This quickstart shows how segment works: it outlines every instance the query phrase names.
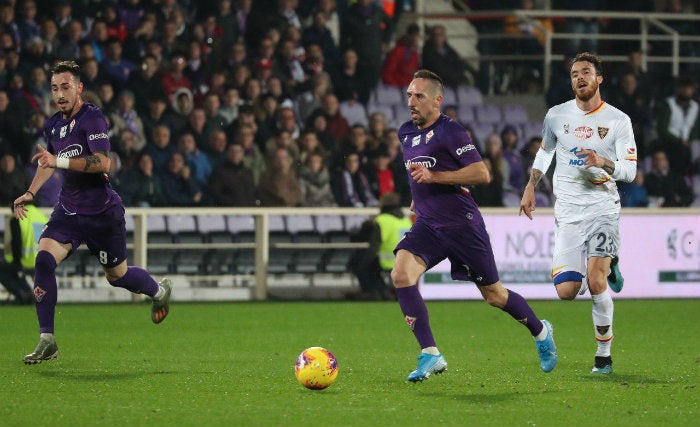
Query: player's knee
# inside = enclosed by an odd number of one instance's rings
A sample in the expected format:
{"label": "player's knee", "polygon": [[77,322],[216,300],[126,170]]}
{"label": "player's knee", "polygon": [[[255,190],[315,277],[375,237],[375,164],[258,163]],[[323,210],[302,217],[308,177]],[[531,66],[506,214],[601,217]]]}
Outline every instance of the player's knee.
{"label": "player's knee", "polygon": [[558,297],[562,300],[573,300],[577,297],[577,292],[573,290],[573,287],[569,286],[556,286],[556,289]]}
{"label": "player's knee", "polygon": [[35,269],[44,272],[52,274],[55,272],[57,264],[55,259],[53,255],[47,251],[42,250],[38,252],[35,262]]}
{"label": "player's knee", "polygon": [[410,282],[407,272],[405,271],[393,269],[391,273],[391,278],[392,282],[396,288],[405,287],[412,285]]}
{"label": "player's knee", "polygon": [[553,281],[558,297],[563,300],[572,300],[576,298],[581,284],[583,280],[583,276],[580,272],[574,271],[565,271],[554,276]]}

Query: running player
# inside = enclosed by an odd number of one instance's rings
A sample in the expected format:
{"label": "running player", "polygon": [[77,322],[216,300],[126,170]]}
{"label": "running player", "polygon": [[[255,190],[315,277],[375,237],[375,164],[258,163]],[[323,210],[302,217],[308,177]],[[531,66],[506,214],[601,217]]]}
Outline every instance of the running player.
{"label": "running player", "polygon": [[395,248],[396,260],[391,275],[400,307],[421,348],[417,367],[407,378],[413,382],[424,380],[447,369],[447,364],[437,347],[431,330],[428,311],[417,285],[420,275],[446,258],[452,263],[452,278],[456,280],[469,280],[475,282],[485,300],[490,304],[501,309],[526,326],[535,340],[542,370],[548,372],[555,368],[557,357],[552,326],[548,321],[539,319],[522,296],[503,287],[499,280],[489,238],[481,214],[466,186],[487,183],[490,179],[487,169],[465,129],[440,111],[444,91],[442,81],[435,73],[425,70],[418,70],[407,90],[411,120],[402,125],[399,132],[413,199],[412,204],[418,219]]}
{"label": "running player", "polygon": [[607,374],[612,373],[611,345],[613,338],[613,319],[614,305],[608,286],[615,292],[620,292],[624,282],[618,267],[620,200],[615,180],[630,182],[635,178],[637,154],[630,118],[618,109],[602,101],[599,87],[603,80],[600,58],[590,53],[580,53],[573,59],[570,70],[571,84],[576,98],[551,108],[544,119],[542,146],[535,157],[530,179],[524,190],[520,211],[532,220],[532,213],[535,209],[535,187],[549,167],[556,152],[554,180],[556,232],[552,269],[552,279],[560,299],[572,300],[586,291],[585,281],[592,297],[592,315],[597,349],[592,373]]}
{"label": "running player", "polygon": [[18,219],[26,216],[25,203],[33,201],[40,188],[51,176],[56,168],[64,169],[64,181],[59,198],[48,223],[41,236],[35,266],[34,293],[40,330],[40,340],[34,351],[24,357],[24,364],[37,364],[57,357],[59,352],[54,333],[54,314],[57,301],[56,266],[85,242],[93,256],[97,256],[110,285],[152,297],[151,317],[154,323],[161,323],[168,314],[171,292],[170,279],[165,279],[159,284],[144,269],[127,265],[124,207],[120,198],[112,188],[107,177],[110,165],[108,127],[102,112],[95,105],[83,102],[81,95],[83,86],[80,80],[80,68],[73,60],[56,63],[52,71],[51,86],[53,99],[60,111],[45,122],[44,135],[48,145],[47,150],[40,146],[31,161],[37,161],[39,166],[28,190],[14,201],[14,211]]}

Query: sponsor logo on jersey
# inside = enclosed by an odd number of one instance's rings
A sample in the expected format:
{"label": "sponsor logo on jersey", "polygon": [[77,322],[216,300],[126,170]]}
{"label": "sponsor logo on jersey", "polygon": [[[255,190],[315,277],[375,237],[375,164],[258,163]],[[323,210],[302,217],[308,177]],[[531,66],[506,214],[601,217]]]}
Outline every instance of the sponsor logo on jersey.
{"label": "sponsor logo on jersey", "polygon": [[436,160],[434,157],[426,156],[418,156],[413,158],[406,161],[405,164],[405,168],[408,170],[411,164],[420,164],[427,168],[433,168],[436,164]]}
{"label": "sponsor logo on jersey", "polygon": [[564,134],[569,134],[570,125],[568,124],[564,124]]}
{"label": "sponsor logo on jersey", "polygon": [[425,143],[428,144],[430,140],[433,136],[435,131],[431,130],[426,134],[426,139]]}
{"label": "sponsor logo on jersey", "polygon": [[568,150],[578,158],[574,159],[570,159],[569,161],[569,165],[572,166],[584,166],[585,164],[585,160],[581,158],[579,158],[579,154],[578,153],[583,150],[581,147],[575,147],[570,150]]}
{"label": "sponsor logo on jersey", "polygon": [[411,148],[412,147],[414,147],[420,144],[421,138],[421,136],[419,135],[412,138]]}
{"label": "sponsor logo on jersey", "polygon": [[73,144],[66,147],[58,152],[57,157],[64,158],[71,158],[80,156],[82,154],[83,148],[80,144]]}
{"label": "sponsor logo on jersey", "polygon": [[64,138],[66,136],[67,132],[67,126],[62,126],[60,130],[60,138]]}
{"label": "sponsor logo on jersey", "polygon": [[575,137],[576,137],[583,140],[588,139],[593,136],[593,129],[587,126],[580,126],[576,128],[575,128],[573,132]]}
{"label": "sponsor logo on jersey", "polygon": [[604,139],[607,134],[608,134],[609,130],[609,128],[598,126],[600,127],[597,127],[598,134],[601,139]]}
{"label": "sponsor logo on jersey", "polygon": [[462,154],[472,150],[476,149],[475,145],[473,144],[469,144],[467,145],[466,145],[456,149],[456,154],[459,156],[463,155]]}
{"label": "sponsor logo on jersey", "polygon": [[88,140],[91,141],[99,139],[109,139],[109,136],[105,133],[98,133],[96,134],[91,134],[88,136]]}

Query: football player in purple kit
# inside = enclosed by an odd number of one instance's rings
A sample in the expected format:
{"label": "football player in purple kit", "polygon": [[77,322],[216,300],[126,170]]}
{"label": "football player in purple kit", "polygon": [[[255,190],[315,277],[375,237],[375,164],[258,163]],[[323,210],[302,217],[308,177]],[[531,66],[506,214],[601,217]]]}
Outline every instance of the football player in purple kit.
{"label": "football player in purple kit", "polygon": [[154,323],[160,323],[168,315],[172,284],[167,278],[159,284],[142,268],[127,265],[126,236],[123,202],[110,185],[107,175],[110,167],[108,125],[99,107],[81,100],[83,86],[80,80],[80,68],[73,60],[56,63],[52,70],[51,87],[53,99],[60,111],[45,122],[44,137],[48,143],[47,150],[40,146],[31,161],[37,161],[39,166],[28,190],[14,201],[15,216],[25,218],[25,203],[32,201],[42,186],[51,176],[56,168],[64,169],[64,180],[58,202],[40,238],[35,267],[34,292],[41,339],[34,351],[23,358],[25,364],[37,364],[57,357],[59,352],[54,333],[54,315],[57,299],[56,267],[82,244],[86,243],[92,255],[97,256],[110,285],[150,296],[152,300],[151,316]]}
{"label": "football player in purple kit", "polygon": [[428,311],[417,285],[420,275],[446,258],[452,263],[451,277],[456,280],[467,280],[475,282],[484,298],[490,305],[500,308],[528,328],[535,341],[542,371],[549,372],[556,366],[557,354],[550,322],[538,318],[522,296],[503,287],[499,279],[489,238],[480,212],[467,187],[487,183],[490,179],[488,171],[465,129],[458,123],[441,113],[444,89],[440,77],[428,70],[418,70],[407,90],[411,120],[401,126],[399,133],[412,194],[412,208],[417,216],[416,222],[395,248],[396,260],[391,275],[400,307],[422,350],[416,370],[409,374],[408,381],[422,381],[447,369],[447,363],[437,348],[430,325]]}

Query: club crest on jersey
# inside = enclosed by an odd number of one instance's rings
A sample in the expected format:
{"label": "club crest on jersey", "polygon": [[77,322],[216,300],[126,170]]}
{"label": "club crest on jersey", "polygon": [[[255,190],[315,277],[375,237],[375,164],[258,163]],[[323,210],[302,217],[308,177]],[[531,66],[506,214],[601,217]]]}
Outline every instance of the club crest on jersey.
{"label": "club crest on jersey", "polygon": [[634,147],[630,147],[632,148],[627,148],[627,153],[630,154],[635,154],[636,150]]}
{"label": "club crest on jersey", "polygon": [[575,128],[573,132],[575,137],[582,140],[589,139],[593,134],[593,129],[589,127],[585,126],[580,126],[576,128]]}
{"label": "club crest on jersey", "polygon": [[62,126],[60,130],[60,138],[64,138],[66,136],[67,132],[67,126]]}
{"label": "club crest on jersey", "polygon": [[430,140],[433,136],[435,131],[431,130],[426,134],[426,139],[425,143],[428,144]]}
{"label": "club crest on jersey", "polygon": [[564,124],[563,129],[564,127],[564,134],[569,134],[570,125],[568,124]]}
{"label": "club crest on jersey", "polygon": [[608,133],[609,132],[609,128],[599,126],[597,129],[599,137],[603,140]]}
{"label": "club crest on jersey", "polygon": [[76,123],[75,119],[74,119],[70,122],[69,126],[68,133],[71,133]]}
{"label": "club crest on jersey", "polygon": [[411,148],[412,147],[414,147],[420,144],[421,138],[421,136],[419,135],[412,138]]}
{"label": "club crest on jersey", "polygon": [[413,317],[406,315],[405,318],[407,324],[411,330],[414,330],[416,319],[416,317]]}
{"label": "club crest on jersey", "polygon": [[37,302],[41,302],[43,298],[43,297],[48,293],[40,287],[39,286],[35,286],[34,291],[34,295]]}

